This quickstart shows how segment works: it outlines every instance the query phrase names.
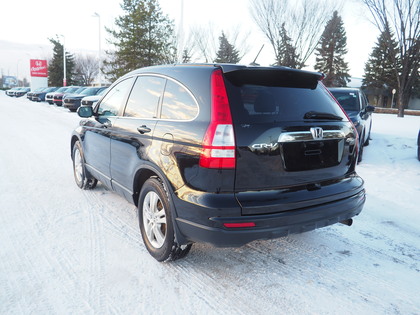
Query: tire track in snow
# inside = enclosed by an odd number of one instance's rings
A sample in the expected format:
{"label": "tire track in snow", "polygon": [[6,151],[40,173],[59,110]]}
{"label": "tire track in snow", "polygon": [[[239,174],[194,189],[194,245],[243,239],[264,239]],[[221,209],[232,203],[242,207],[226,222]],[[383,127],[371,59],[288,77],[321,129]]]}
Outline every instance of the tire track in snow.
{"label": "tire track in snow", "polygon": [[[35,215],[40,209],[34,208],[30,205],[28,200],[24,199],[22,201],[22,210],[21,215],[13,225],[19,227],[19,231],[27,233],[23,238],[20,234],[18,238],[10,240],[14,247],[12,253],[18,258],[11,261],[21,263],[16,267],[21,270],[20,275],[27,281],[23,281],[30,290],[26,290],[20,306],[23,310],[22,315],[30,312],[61,312],[55,308],[51,304],[49,293],[54,289],[56,298],[61,298],[64,303],[68,305],[75,300],[82,300],[82,296],[78,295],[78,289],[77,280],[74,276],[74,271],[70,263],[70,257],[65,247],[58,252],[55,244],[48,244],[44,242],[47,240],[52,241],[53,237],[48,234],[48,230],[44,229],[39,222],[39,218]],[[42,272],[50,275],[49,281],[38,275]],[[81,305],[80,311],[85,312],[92,309]],[[56,281],[62,282],[64,277],[66,285],[56,286]],[[20,240],[30,240],[31,244],[25,243],[20,243]],[[69,301],[73,297],[75,298]]]}
{"label": "tire track in snow", "polygon": [[[32,304],[31,300],[27,300],[27,295],[20,292],[20,286],[24,283],[26,292],[30,292],[30,298],[40,299],[39,291],[42,280],[37,273],[28,272],[36,269],[33,262],[33,257],[29,257],[26,245],[21,243],[19,238],[15,237],[9,237],[9,235],[14,235],[14,232],[8,227],[12,225],[5,225],[2,229],[2,240],[7,240],[7,244],[11,244],[4,253],[4,247],[2,248],[0,258],[0,265],[2,274],[0,278],[7,277],[0,284],[1,299],[0,306],[0,314],[28,314],[28,309]],[[25,225],[18,220],[13,226],[21,231],[25,231]],[[44,299],[40,301],[49,310],[53,309],[52,305]]]}
{"label": "tire track in snow", "polygon": [[88,233],[90,246],[89,254],[90,262],[90,273],[89,271],[90,279],[88,282],[89,299],[94,306],[95,312],[98,312],[106,315],[107,311],[104,301],[103,291],[104,283],[103,279],[104,275],[104,269],[103,265],[104,261],[104,251],[106,251],[104,244],[104,236],[101,216],[96,213],[95,209],[89,209],[85,212],[89,219],[89,229]]}
{"label": "tire track in snow", "polygon": [[[205,302],[209,309],[218,310],[216,309],[232,310],[232,304],[226,301],[224,296],[220,294],[220,284],[211,276],[196,271],[194,267],[194,263],[189,263],[187,258],[181,261],[160,264],[166,269],[165,273],[179,277],[179,281],[186,288],[196,297]],[[149,254],[142,241],[138,225],[137,208],[129,204],[126,209],[131,212],[131,206],[135,215],[130,215],[128,219],[135,219],[135,228],[132,221],[126,222],[127,216],[121,218],[118,213],[122,209],[116,209],[114,212],[109,210],[109,203],[103,197],[103,193],[98,190],[85,191],[91,204],[94,204],[91,210],[98,213],[104,223],[102,227],[127,242],[143,255],[147,255],[147,259],[150,259]],[[139,305],[139,311],[144,310],[143,306]],[[215,296],[219,296],[219,298],[215,304]],[[188,273],[188,277],[181,276]],[[159,307],[157,306],[156,311],[159,312]],[[157,263],[154,259],[151,263]],[[217,308],[214,307],[217,303]],[[212,288],[219,288],[213,290]],[[147,309],[148,312],[152,310]]]}
{"label": "tire track in snow", "polygon": [[106,258],[105,256],[108,252],[105,237],[106,222],[109,222],[105,214],[109,206],[105,203],[101,197],[109,192],[105,188],[101,187],[96,190],[82,190],[83,195],[88,202],[88,206],[84,206],[84,211],[89,220],[89,225],[88,232],[90,243],[89,252],[89,262],[90,268],[88,286],[88,291],[89,299],[95,306],[95,312],[102,314],[120,314],[124,311],[117,309],[111,301],[108,293],[104,291],[105,289],[105,281],[106,273],[105,264]]}

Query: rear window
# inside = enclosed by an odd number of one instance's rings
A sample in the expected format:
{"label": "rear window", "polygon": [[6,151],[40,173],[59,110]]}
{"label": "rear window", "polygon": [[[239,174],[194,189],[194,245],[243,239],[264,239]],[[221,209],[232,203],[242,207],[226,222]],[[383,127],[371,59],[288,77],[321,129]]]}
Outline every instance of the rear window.
{"label": "rear window", "polygon": [[305,114],[312,111],[318,112],[329,113],[341,117],[346,121],[346,117],[340,108],[322,85],[318,83],[315,88],[305,87],[290,87],[259,85],[254,83],[237,86],[227,83],[230,104],[234,121],[238,123],[272,123],[286,121],[302,121]]}
{"label": "rear window", "polygon": [[343,108],[344,110],[349,111],[359,111],[359,107],[360,108],[358,95],[354,92],[341,92],[331,91],[331,92]]}

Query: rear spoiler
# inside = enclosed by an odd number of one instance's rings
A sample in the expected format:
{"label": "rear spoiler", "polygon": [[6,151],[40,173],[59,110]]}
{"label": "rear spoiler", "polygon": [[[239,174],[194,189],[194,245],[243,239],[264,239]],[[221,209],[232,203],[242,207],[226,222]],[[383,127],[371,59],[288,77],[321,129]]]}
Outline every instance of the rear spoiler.
{"label": "rear spoiler", "polygon": [[320,81],[325,77],[322,73],[299,70],[285,67],[248,67],[244,66],[243,68],[224,66],[226,65],[221,65],[225,77],[233,84],[237,86],[241,86],[245,84],[270,86],[281,87],[290,87],[316,89],[319,80]]}

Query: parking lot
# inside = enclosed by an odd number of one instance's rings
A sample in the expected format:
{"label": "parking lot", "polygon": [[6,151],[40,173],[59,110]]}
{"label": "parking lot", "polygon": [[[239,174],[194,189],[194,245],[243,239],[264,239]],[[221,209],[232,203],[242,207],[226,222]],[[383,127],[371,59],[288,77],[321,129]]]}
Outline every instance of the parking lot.
{"label": "parking lot", "polygon": [[420,239],[420,163],[416,158],[416,142],[420,117],[408,116],[404,118],[383,114],[374,114],[370,145],[365,148],[363,160],[356,170],[365,181],[368,202],[351,227],[339,224],[298,235],[293,235],[275,240],[253,242],[240,248],[217,248],[204,244],[196,244],[187,258],[171,263],[159,263],[150,256],[142,243],[135,207],[100,184],[92,191],[81,191],[74,182],[70,154],[70,134],[81,118],[59,106],[31,102],[24,98],[10,98],[0,91],[0,106],[2,110],[0,166],[0,314],[98,313],[103,314],[137,313],[202,314],[414,314],[419,313]]}

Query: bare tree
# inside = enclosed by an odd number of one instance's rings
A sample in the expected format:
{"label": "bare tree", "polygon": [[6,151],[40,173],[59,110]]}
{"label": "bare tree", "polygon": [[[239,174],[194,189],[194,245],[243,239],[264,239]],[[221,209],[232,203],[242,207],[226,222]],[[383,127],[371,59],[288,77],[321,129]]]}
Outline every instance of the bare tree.
{"label": "bare tree", "polygon": [[217,39],[213,31],[214,27],[210,24],[208,27],[202,26],[193,26],[190,31],[190,37],[191,35],[193,49],[198,53],[204,62],[212,62],[213,58],[216,54],[217,49],[216,47]]}
{"label": "bare tree", "polygon": [[83,56],[78,54],[75,61],[75,80],[78,84],[86,86],[92,84],[95,78],[98,74],[98,58],[88,55]]}
{"label": "bare tree", "polygon": [[404,107],[408,105],[409,100],[415,88],[415,83],[418,82],[420,61],[420,1],[416,0],[362,0],[370,12],[373,18],[373,22],[380,31],[384,32],[389,25],[397,38],[398,46],[398,53],[394,59],[394,69],[397,92],[398,117],[404,117]]}
{"label": "bare tree", "polygon": [[290,38],[298,59],[298,68],[304,67],[306,62],[315,50],[323,31],[327,21],[334,11],[341,7],[341,1],[323,0],[300,0],[296,1],[286,0],[250,0],[250,9],[251,15],[256,23],[271,43],[277,63],[285,58],[282,55],[282,34],[286,31]]}
{"label": "bare tree", "polygon": [[[224,31],[211,24],[207,26],[195,26],[191,28],[187,42],[190,43],[186,45],[189,55],[196,56],[192,59],[197,59],[204,62],[213,62],[216,58],[219,45],[219,34]],[[249,51],[249,45],[245,39],[250,35],[238,27],[230,29],[228,32],[224,32],[228,40],[239,52],[239,59],[242,59]]]}

